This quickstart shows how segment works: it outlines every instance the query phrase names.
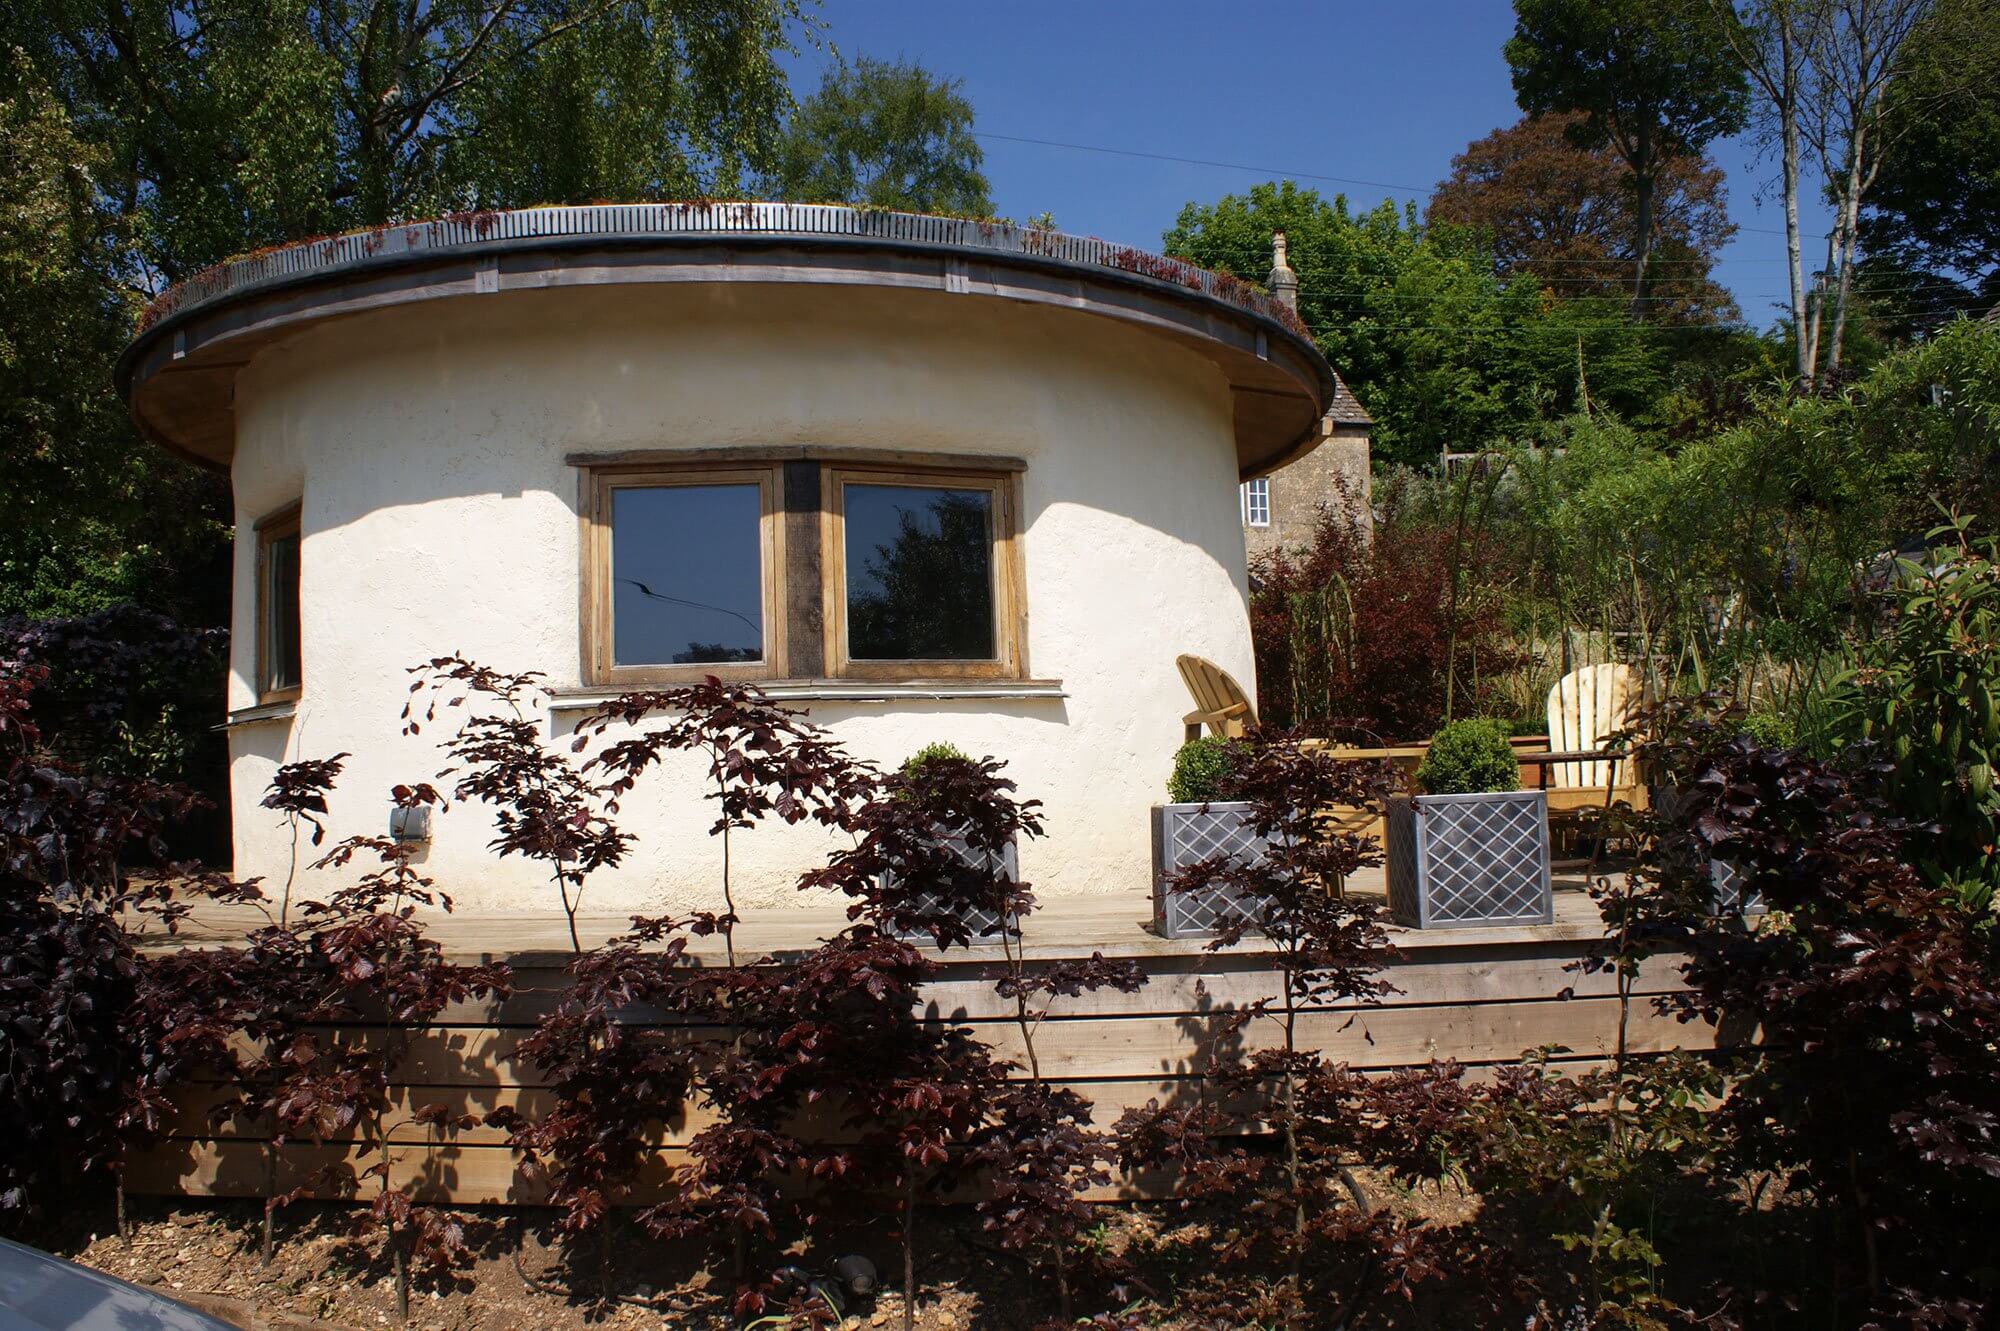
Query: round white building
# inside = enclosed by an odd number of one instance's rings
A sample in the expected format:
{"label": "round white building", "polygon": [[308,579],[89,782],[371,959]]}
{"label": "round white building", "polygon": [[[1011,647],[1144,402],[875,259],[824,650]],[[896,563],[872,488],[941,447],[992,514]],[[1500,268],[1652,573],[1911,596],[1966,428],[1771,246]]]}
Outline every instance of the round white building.
{"label": "round white building", "polygon": [[[1311,449],[1335,379],[1290,312],[1233,280],[1102,243],[1009,226],[837,208],[755,204],[565,207],[460,216],[294,246],[224,265],[165,293],[119,367],[134,416],[151,439],[231,473],[237,533],[229,689],[232,807],[237,874],[283,877],[291,841],[259,798],[280,762],[349,752],[328,822],[334,835],[385,830],[392,784],[434,778],[444,759],[431,732],[405,737],[398,723],[414,663],[448,653],[547,678],[556,735],[608,694],[717,675],[754,680],[864,757],[891,766],[932,740],[1004,759],[1023,796],[1042,800],[1049,836],[1021,847],[1021,871],[1041,896],[1129,892],[1139,913],[1150,879],[1149,826],[1190,706],[1174,658],[1195,653],[1249,684],[1254,676],[1237,483]],[[620,824],[639,839],[626,865],[593,881],[586,910],[655,912],[713,903],[719,856],[693,765],[661,773],[624,804]],[[424,866],[466,911],[547,911],[556,903],[540,866],[492,856],[490,811],[461,803],[436,818]],[[736,839],[738,903],[777,908],[830,844],[821,830],[769,826]]]}

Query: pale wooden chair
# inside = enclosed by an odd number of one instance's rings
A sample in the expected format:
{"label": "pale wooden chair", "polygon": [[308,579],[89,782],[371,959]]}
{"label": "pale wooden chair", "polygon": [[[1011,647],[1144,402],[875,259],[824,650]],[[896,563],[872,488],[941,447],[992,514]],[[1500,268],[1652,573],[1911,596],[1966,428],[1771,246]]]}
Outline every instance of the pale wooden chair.
{"label": "pale wooden chair", "polygon": [[1185,739],[1199,738],[1205,725],[1213,735],[1224,738],[1240,737],[1257,724],[1254,705],[1239,684],[1225,670],[1204,658],[1184,654],[1177,657],[1177,668],[1196,705],[1196,709],[1184,717]]}
{"label": "pale wooden chair", "polygon": [[[1643,690],[1638,675],[1628,664],[1607,663],[1583,667],[1560,678],[1548,694],[1546,710],[1550,750],[1555,753],[1588,753],[1606,749],[1610,736],[1629,725]],[[1613,761],[1574,761],[1550,764],[1549,783],[1556,788],[1604,787],[1614,782]]]}
{"label": "pale wooden chair", "polygon": [[[1518,755],[1525,772],[1534,767],[1538,786],[1547,791],[1550,828],[1557,839],[1567,843],[1583,833],[1596,833],[1591,862],[1594,866],[1604,838],[1619,825],[1613,807],[1619,803],[1636,810],[1646,808],[1646,793],[1631,759],[1621,752],[1609,752],[1612,736],[1630,725],[1644,692],[1640,677],[1628,664],[1608,663],[1584,667],[1560,678],[1548,695],[1546,714],[1549,736],[1549,752]],[[1590,755],[1606,753],[1601,760]]]}

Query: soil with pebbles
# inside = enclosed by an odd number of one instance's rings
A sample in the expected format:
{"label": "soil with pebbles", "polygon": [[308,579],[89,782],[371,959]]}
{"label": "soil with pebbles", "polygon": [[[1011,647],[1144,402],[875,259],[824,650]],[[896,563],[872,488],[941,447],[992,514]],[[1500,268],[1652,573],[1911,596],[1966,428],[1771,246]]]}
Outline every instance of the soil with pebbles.
{"label": "soil with pebbles", "polygon": [[[108,1215],[64,1218],[69,1237],[42,1236],[56,1253],[191,1305],[249,1331],[372,1331],[398,1325],[394,1273],[376,1235],[356,1231],[363,1207],[300,1202],[280,1212],[272,1263],[260,1262],[262,1206],[256,1202],[139,1198],[129,1201],[130,1237],[116,1237]],[[548,1213],[516,1208],[467,1208],[454,1212],[476,1257],[470,1267],[445,1281],[414,1281],[408,1326],[419,1331],[723,1331],[741,1324],[727,1309],[727,1281],[713,1282],[626,1223],[616,1224],[609,1251],[566,1256],[547,1242]],[[933,1208],[921,1226],[917,1326],[931,1331],[1024,1331],[1056,1315],[1055,1296],[1045,1280],[990,1244],[970,1208]],[[1180,1225],[1155,1206],[1106,1205],[1086,1241],[1138,1259],[1160,1292],[1171,1288],[1173,1272],[1200,1270],[1207,1238],[1199,1226]],[[892,1223],[826,1232],[811,1251],[795,1250],[786,1259],[816,1273],[851,1252],[875,1262],[885,1286],[900,1284],[901,1258]],[[1476,1200],[1451,1188],[1395,1195],[1368,1176],[1369,1193],[1401,1210],[1448,1226],[1476,1212]],[[872,1298],[849,1298],[842,1324],[849,1331],[900,1331],[901,1295],[885,1289]]]}
{"label": "soil with pebbles", "polygon": [[[261,1203],[132,1199],[128,1240],[101,1230],[52,1247],[59,1255],[153,1290],[252,1331],[360,1331],[398,1325],[395,1274],[375,1235],[355,1232],[360,1208],[299,1202],[281,1213],[272,1263],[261,1264]],[[483,1207],[455,1212],[477,1257],[470,1267],[445,1280],[413,1282],[408,1326],[421,1331],[569,1331],[573,1328],[663,1328],[723,1331],[740,1323],[728,1313],[725,1287],[713,1287],[701,1272],[675,1267],[630,1226],[623,1225],[602,1268],[595,1253],[577,1271],[536,1230],[546,1215]],[[1047,1313],[1019,1263],[982,1245],[970,1218],[940,1212],[940,1224],[926,1224],[916,1325],[932,1331],[1027,1327]],[[798,1254],[791,1259],[816,1272],[847,1251],[860,1252],[878,1265],[886,1282],[899,1279],[901,1257],[886,1225],[879,1232],[838,1235],[823,1254]],[[851,1331],[902,1327],[901,1296],[884,1290],[871,1298],[849,1298],[844,1323]]]}

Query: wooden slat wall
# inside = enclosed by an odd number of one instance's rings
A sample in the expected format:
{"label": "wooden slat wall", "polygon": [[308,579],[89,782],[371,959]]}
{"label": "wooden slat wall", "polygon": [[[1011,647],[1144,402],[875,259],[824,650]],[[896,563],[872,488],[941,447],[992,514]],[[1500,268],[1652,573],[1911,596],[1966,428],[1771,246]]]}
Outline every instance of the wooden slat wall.
{"label": "wooden slat wall", "polygon": [[[1384,1071],[1451,1058],[1484,1075],[1544,1046],[1559,1046],[1567,1063],[1598,1065],[1615,1044],[1618,1005],[1612,978],[1569,970],[1589,945],[1572,939],[1485,945],[1401,943],[1402,955],[1384,974],[1398,989],[1375,1006],[1327,1006],[1303,1017],[1300,1038],[1358,1069]],[[1232,1034],[1226,1014],[1276,992],[1280,977],[1256,954],[1156,956],[1145,961],[1151,982],[1135,994],[1104,993],[1059,1005],[1035,1038],[1043,1073],[1093,1101],[1096,1122],[1108,1126],[1130,1107],[1206,1093],[1202,1074],[1233,1049],[1266,1048],[1282,1039],[1276,1023],[1263,1020]],[[506,1105],[533,1112],[550,1104],[550,1094],[517,1050],[537,1018],[559,999],[566,976],[556,967],[532,964],[517,971],[515,993],[502,1003],[455,1006],[434,1027],[413,1035],[395,1073],[402,1104],[444,1103],[459,1111],[481,1113]],[[207,1111],[224,1089],[204,1086],[189,1096],[170,1140],[127,1169],[132,1191],[258,1197],[269,1187],[267,1148],[256,1124],[211,1127]],[[459,1134],[446,1146],[400,1145],[392,1151],[391,1178],[427,1199],[468,1203],[539,1201],[542,1191],[522,1170],[499,1130],[481,1126]],[[957,962],[926,992],[931,1016],[967,1023],[1002,1056],[1026,1062],[1011,1008],[994,993],[992,964]],[[1673,988],[1676,968],[1669,957],[1650,962],[1630,1017],[1630,1048],[1639,1053],[1714,1046],[1716,1032],[1657,1014],[1650,999]],[[353,1141],[287,1144],[277,1152],[278,1187],[294,1186],[328,1162],[351,1159]],[[684,1143],[710,1121],[701,1106],[660,1133],[650,1191],[685,1157]],[[388,1038],[383,1030],[362,1028],[346,1035],[369,1042]],[[1145,1191],[1129,1180],[1114,1192]]]}

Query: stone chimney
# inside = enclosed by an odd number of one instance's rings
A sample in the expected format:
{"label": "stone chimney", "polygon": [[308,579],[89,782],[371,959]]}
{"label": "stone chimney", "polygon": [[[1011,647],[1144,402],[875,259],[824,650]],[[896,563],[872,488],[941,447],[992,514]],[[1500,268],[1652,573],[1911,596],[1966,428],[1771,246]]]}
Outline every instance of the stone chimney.
{"label": "stone chimney", "polygon": [[1281,230],[1273,234],[1273,265],[1267,280],[1267,286],[1272,298],[1287,307],[1296,310],[1297,302],[1298,277],[1288,263],[1286,236]]}

